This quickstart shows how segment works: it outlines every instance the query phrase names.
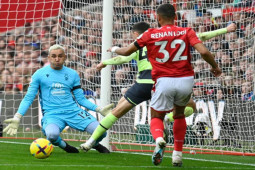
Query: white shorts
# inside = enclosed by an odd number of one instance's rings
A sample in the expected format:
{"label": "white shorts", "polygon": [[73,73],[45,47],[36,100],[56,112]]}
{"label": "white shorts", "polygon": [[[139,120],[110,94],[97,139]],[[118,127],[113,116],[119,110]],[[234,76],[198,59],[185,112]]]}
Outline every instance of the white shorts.
{"label": "white shorts", "polygon": [[169,112],[173,109],[174,105],[175,104],[179,106],[186,106],[191,96],[193,88],[194,80],[193,76],[189,77],[182,77],[174,78],[166,77],[162,77],[158,79],[155,85],[155,91],[152,95],[150,106],[151,107],[155,110],[161,112]]}

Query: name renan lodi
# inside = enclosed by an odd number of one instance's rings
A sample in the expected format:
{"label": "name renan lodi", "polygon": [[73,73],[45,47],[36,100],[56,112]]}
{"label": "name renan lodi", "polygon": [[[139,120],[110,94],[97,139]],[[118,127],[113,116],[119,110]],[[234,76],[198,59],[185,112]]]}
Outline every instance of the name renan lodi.
{"label": "name renan lodi", "polygon": [[177,36],[186,34],[186,30],[182,30],[184,31],[179,31],[175,32],[171,31],[163,32],[159,33],[151,34],[151,38],[162,38],[168,36]]}

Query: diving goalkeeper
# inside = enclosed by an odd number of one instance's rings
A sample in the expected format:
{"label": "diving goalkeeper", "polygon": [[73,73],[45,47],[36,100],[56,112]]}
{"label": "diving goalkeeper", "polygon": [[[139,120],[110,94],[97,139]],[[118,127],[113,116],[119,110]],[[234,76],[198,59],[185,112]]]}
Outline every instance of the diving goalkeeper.
{"label": "diving goalkeeper", "polygon": [[[154,83],[152,79],[151,74],[152,67],[147,58],[147,51],[146,47],[144,47],[135,52],[129,56],[118,56],[111,59],[106,60],[97,65],[97,69],[100,70],[108,65],[117,65],[129,62],[133,59],[137,60],[138,72],[136,81],[134,85],[128,89],[124,96],[119,101],[116,107],[112,111],[112,112],[105,117],[100,123],[100,124],[92,135],[86,143],[79,145],[85,152],[91,149],[95,144],[97,139],[109,129],[118,119],[124,115],[135,106],[139,104],[144,101],[151,99],[151,90]],[[232,32],[236,30],[236,25],[233,23],[228,26],[228,27],[209,32],[199,33],[198,37],[203,41],[207,40],[225,33]],[[139,22],[134,25],[132,31],[134,40],[135,39],[144,32],[150,27],[148,23],[144,22]],[[189,116],[196,110],[196,106],[194,101],[191,98],[184,111],[185,117]],[[166,115],[165,120],[170,121],[174,121],[172,112]],[[112,48],[118,48],[117,46]]]}
{"label": "diving goalkeeper", "polygon": [[[105,106],[107,107],[102,108],[92,103],[86,99],[81,88],[80,78],[76,71],[63,65],[66,59],[65,49],[59,45],[54,45],[49,48],[49,54],[48,59],[51,64],[36,71],[33,75],[28,90],[19,107],[17,112],[13,118],[3,121],[10,124],[3,131],[11,135],[15,135],[19,126],[21,118],[23,117],[39,91],[40,102],[43,114],[42,123],[42,130],[47,139],[64,150],[69,153],[78,153],[79,151],[76,147],[71,146],[61,139],[60,133],[67,125],[79,131],[85,131],[92,134],[98,125],[98,121],[86,111],[80,108],[79,105],[84,107],[90,110],[98,112],[104,115],[108,113],[113,106],[112,104]],[[98,143],[107,135],[104,132],[96,141],[96,143],[93,147],[101,153],[109,153],[108,149]]]}

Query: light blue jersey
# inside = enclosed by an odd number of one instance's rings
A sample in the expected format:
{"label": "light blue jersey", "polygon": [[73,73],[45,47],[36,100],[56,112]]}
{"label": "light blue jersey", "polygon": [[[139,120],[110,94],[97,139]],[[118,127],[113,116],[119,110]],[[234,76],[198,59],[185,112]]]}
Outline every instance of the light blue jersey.
{"label": "light blue jersey", "polygon": [[39,90],[39,97],[43,115],[47,113],[59,113],[65,111],[70,111],[79,110],[79,106],[78,106],[77,102],[82,106],[90,110],[94,111],[98,106],[92,103],[86,99],[81,88],[80,82],[80,78],[77,72],[74,70],[64,66],[61,70],[54,70],[48,65],[38,70],[33,74],[31,82],[29,87],[27,93],[21,103],[17,112],[24,115],[29,107],[32,103]]}

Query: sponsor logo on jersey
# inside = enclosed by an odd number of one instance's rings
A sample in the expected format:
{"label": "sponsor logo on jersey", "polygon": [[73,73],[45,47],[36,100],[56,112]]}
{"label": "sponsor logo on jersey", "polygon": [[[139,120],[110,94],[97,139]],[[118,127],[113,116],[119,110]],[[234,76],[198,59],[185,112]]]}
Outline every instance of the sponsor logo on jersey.
{"label": "sponsor logo on jersey", "polygon": [[62,83],[52,83],[52,87],[51,94],[54,96],[58,96],[65,95],[65,90],[63,90],[64,86]]}
{"label": "sponsor logo on jersey", "polygon": [[52,86],[52,88],[56,89],[60,89],[64,87],[64,85],[60,83],[53,83]]}

